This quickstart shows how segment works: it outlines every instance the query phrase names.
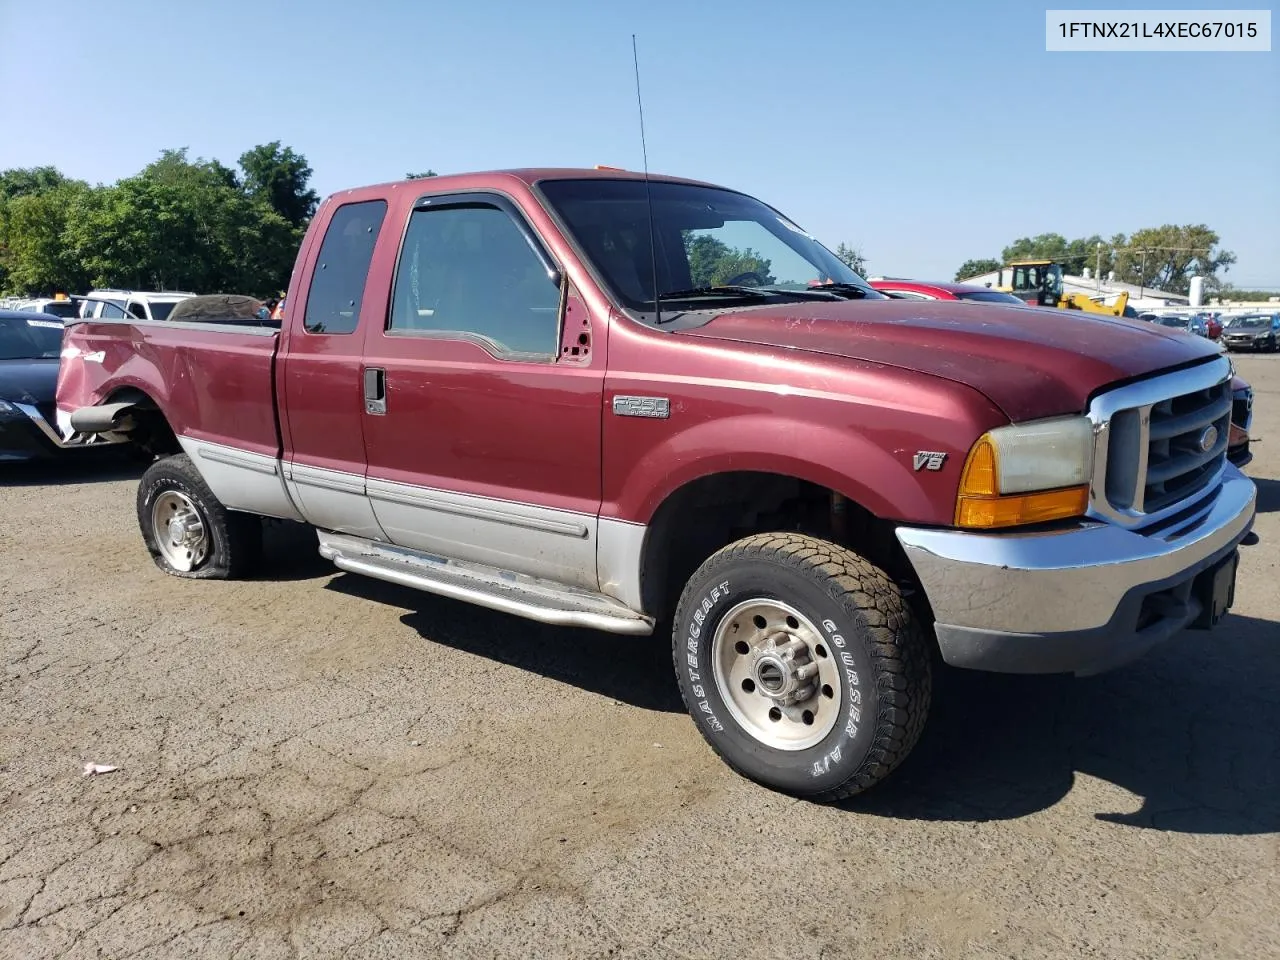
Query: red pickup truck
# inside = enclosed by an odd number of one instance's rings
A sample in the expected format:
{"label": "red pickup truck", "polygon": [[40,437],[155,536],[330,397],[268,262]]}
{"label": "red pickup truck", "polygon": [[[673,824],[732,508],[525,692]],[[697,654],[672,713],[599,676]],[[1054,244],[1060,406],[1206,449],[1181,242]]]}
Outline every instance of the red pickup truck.
{"label": "red pickup truck", "polygon": [[606,170],[555,170],[470,174],[363,187],[328,197],[314,217],[296,260],[284,322],[82,321],[67,329],[58,394],[60,413],[75,430],[130,436],[157,457],[138,486],[137,511],[144,542],[162,571],[189,578],[243,575],[260,555],[261,517],[301,520],[316,528],[320,552],[338,567],[545,622],[637,635],[670,630],[679,687],[700,732],[731,767],[773,788],[822,800],[857,793],[886,777],[910,751],[925,724],[936,662],[989,671],[1094,673],[1129,661],[1183,628],[1211,628],[1233,602],[1237,547],[1254,522],[1256,487],[1226,457],[1232,402],[1230,361],[1207,339],[1126,319],[1082,316],[1061,324],[1029,323],[1025,306],[887,299],[783,214],[750,196],[704,183]]}

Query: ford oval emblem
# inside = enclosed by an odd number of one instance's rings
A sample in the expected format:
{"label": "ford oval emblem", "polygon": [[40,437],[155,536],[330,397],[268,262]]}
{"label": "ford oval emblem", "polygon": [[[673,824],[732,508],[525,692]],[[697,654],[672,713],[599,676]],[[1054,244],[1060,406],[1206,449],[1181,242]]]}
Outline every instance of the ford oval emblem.
{"label": "ford oval emblem", "polygon": [[1208,425],[1200,434],[1198,438],[1198,445],[1201,452],[1206,453],[1213,449],[1218,439],[1218,429],[1213,425]]}

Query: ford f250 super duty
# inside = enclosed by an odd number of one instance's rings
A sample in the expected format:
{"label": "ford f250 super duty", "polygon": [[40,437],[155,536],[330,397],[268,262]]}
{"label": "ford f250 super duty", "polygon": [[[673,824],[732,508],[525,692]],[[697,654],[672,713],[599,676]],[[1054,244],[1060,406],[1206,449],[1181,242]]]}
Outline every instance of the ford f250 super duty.
{"label": "ford f250 super duty", "polygon": [[214,322],[82,321],[66,332],[57,403],[70,429],[127,436],[157,457],[138,485],[137,512],[145,545],[162,571],[184,578],[226,578],[246,573],[260,554],[262,517],[302,521],[316,528],[319,551],[339,568],[550,623],[639,635],[670,629],[678,684],[699,731],[732,768],[773,788],[820,799],[851,795],[881,780],[908,755],[926,720],[936,662],[989,671],[1095,673],[1127,662],[1185,628],[1211,628],[1232,604],[1238,546],[1254,522],[1256,486],[1226,459],[1232,403],[1230,361],[1207,339],[1119,317],[1055,316],[1024,306],[886,299],[782,213],[742,193],[691,181],[605,170],[519,170],[394,183],[340,192],[321,204],[296,257],[286,319],[258,327]]}

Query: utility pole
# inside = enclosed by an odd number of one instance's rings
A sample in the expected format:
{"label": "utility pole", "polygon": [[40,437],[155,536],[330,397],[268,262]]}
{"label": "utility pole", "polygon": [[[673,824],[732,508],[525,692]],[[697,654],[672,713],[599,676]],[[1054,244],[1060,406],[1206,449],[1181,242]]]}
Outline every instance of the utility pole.
{"label": "utility pole", "polygon": [[1099,240],[1096,245],[1096,265],[1095,269],[1096,281],[1096,288],[1098,293],[1101,294],[1101,270],[1100,272],[1102,244]]}
{"label": "utility pole", "polygon": [[1142,256],[1140,278],[1140,289],[1139,300],[1143,299],[1145,284],[1145,267],[1147,250],[1144,247],[1141,252]]}

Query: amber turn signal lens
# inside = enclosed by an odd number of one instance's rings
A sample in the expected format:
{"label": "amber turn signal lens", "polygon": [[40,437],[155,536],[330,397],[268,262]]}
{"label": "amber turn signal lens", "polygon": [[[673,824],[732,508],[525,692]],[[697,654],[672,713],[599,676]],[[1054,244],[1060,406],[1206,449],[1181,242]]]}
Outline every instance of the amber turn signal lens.
{"label": "amber turn signal lens", "polygon": [[955,522],[960,527],[987,529],[1044,522],[1084,515],[1088,506],[1088,486],[1081,486],[1029,494],[987,497],[958,497]]}
{"label": "amber turn signal lens", "polygon": [[977,442],[969,453],[962,472],[959,493],[959,497],[995,497],[999,495],[998,483],[997,456],[995,446],[988,435],[984,435]]}

